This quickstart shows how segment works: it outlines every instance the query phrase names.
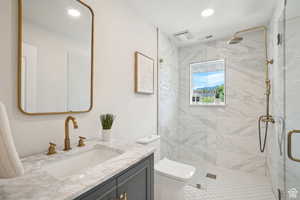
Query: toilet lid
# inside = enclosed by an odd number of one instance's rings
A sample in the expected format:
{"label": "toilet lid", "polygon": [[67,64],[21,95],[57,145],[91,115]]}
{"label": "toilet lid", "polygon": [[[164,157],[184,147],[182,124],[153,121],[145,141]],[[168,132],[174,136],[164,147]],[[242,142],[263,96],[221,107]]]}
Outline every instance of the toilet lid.
{"label": "toilet lid", "polygon": [[155,165],[155,171],[160,174],[166,176],[170,178],[173,178],[184,182],[190,179],[194,174],[196,170],[195,167],[185,164],[170,160],[166,158],[165,158],[161,160]]}

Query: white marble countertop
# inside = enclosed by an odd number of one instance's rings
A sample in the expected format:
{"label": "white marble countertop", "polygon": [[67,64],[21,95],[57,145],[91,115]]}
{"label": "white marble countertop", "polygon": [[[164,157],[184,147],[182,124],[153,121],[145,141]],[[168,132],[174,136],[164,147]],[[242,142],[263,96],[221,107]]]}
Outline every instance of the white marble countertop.
{"label": "white marble countertop", "polygon": [[[95,140],[87,141],[86,146],[80,148],[73,145],[73,149],[68,152],[59,151],[56,155],[48,156],[45,154],[39,154],[21,159],[25,169],[25,174],[21,177],[10,179],[0,179],[0,200],[59,200],[72,199],[100,184],[115,175],[119,173],[153,153],[155,150],[154,148],[137,144],[130,144],[118,141],[104,142],[96,138]],[[125,152],[120,155],[88,169],[80,172],[80,174],[73,175],[63,179],[58,179],[48,173],[44,169],[47,165],[47,164],[59,161],[82,152],[90,150],[97,144],[103,145],[123,152]]]}

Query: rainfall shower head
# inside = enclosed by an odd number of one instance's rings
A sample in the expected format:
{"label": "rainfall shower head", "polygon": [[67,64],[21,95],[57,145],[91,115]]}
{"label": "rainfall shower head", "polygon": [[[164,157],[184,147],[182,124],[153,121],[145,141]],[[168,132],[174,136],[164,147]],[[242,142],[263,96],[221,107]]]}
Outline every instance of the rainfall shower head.
{"label": "rainfall shower head", "polygon": [[236,44],[240,43],[243,39],[243,37],[234,36],[227,42],[229,45]]}

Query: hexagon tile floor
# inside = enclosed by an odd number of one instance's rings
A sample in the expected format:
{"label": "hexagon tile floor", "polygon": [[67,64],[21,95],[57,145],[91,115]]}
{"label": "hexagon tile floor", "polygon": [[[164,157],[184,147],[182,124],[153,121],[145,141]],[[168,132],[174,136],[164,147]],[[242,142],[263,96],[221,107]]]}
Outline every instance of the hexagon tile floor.
{"label": "hexagon tile floor", "polygon": [[261,185],[259,184],[254,186],[244,185],[236,186],[238,185],[224,185],[224,187],[209,188],[206,190],[197,189],[197,188],[190,186],[186,186],[185,189],[185,200],[275,200],[274,196],[269,185]]}
{"label": "hexagon tile floor", "polygon": [[[202,178],[196,175],[194,180],[189,185],[185,187],[185,200],[275,200],[275,198],[271,188],[271,185],[268,177],[262,175],[260,176],[256,176],[249,174],[241,172],[231,171],[221,169],[214,169],[210,168],[210,172],[212,172],[217,175],[217,179]],[[194,186],[197,180],[204,186],[203,189],[199,189]]]}

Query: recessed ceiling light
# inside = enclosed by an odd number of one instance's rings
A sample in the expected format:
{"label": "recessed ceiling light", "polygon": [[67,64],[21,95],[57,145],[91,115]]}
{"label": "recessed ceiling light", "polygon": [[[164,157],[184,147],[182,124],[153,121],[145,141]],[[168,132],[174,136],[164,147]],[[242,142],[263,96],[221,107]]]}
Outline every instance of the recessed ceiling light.
{"label": "recessed ceiling light", "polygon": [[80,17],[81,14],[78,10],[74,9],[68,9],[68,14],[73,17],[77,17],[75,18]]}
{"label": "recessed ceiling light", "polygon": [[203,10],[201,14],[203,17],[208,17],[213,15],[215,11],[212,9],[208,8],[208,9]]}

